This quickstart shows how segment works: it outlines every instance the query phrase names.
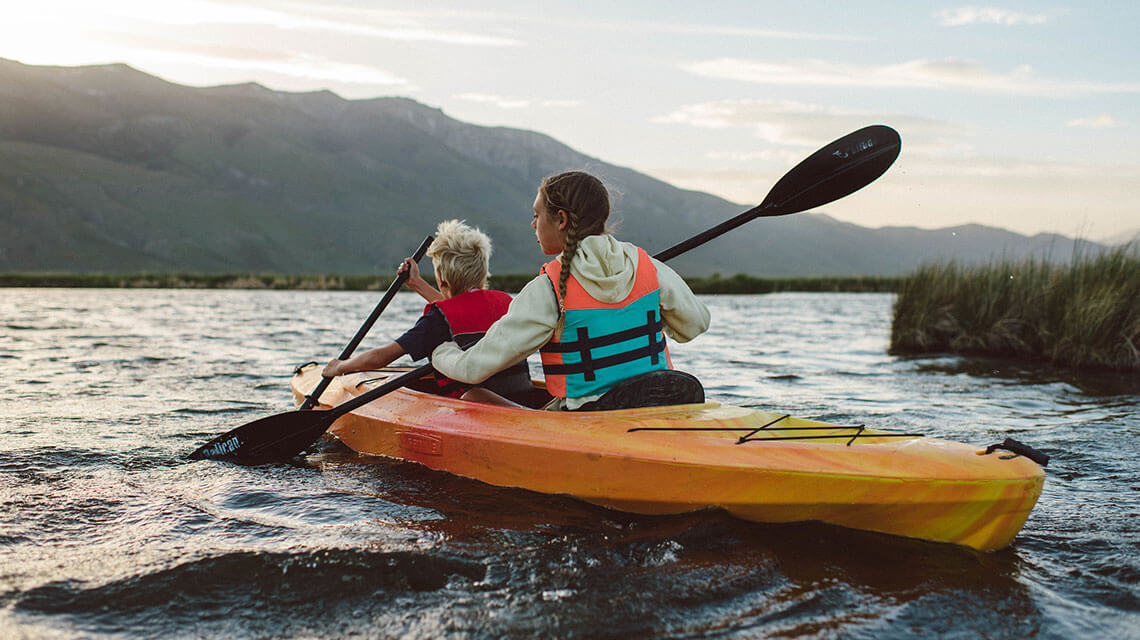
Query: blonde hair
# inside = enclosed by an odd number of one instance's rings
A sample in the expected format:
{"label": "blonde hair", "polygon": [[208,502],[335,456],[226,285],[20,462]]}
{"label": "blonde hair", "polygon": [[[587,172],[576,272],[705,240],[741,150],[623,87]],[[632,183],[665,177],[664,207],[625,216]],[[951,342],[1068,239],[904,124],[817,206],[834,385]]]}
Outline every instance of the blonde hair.
{"label": "blonde hair", "polygon": [[555,335],[560,337],[565,322],[565,307],[564,300],[572,262],[577,252],[580,241],[589,236],[605,233],[611,207],[609,194],[601,180],[583,171],[569,171],[544,178],[539,188],[545,202],[547,214],[555,218],[559,211],[565,211],[567,218],[566,235],[561,260],[562,264],[558,283],[559,317],[555,329]]}
{"label": "blonde hair", "polygon": [[485,288],[489,275],[489,262],[492,252],[492,244],[490,238],[478,229],[466,225],[464,221],[452,219],[442,222],[438,225],[434,239],[426,253],[432,259],[437,281],[447,281],[454,296],[470,290]]}

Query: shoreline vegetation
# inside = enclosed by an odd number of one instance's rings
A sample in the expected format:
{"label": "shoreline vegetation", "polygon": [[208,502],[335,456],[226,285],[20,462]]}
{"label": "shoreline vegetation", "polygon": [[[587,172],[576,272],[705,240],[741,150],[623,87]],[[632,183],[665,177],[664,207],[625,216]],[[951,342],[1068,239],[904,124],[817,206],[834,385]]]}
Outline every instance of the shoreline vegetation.
{"label": "shoreline vegetation", "polygon": [[[380,291],[387,289],[393,278],[388,276],[244,274],[104,274],[0,273],[0,287],[115,288],[261,289],[286,290]],[[901,279],[889,277],[834,277],[762,278],[741,274],[725,277],[715,274],[708,277],[685,277],[686,281],[695,292],[701,294],[751,294],[781,292],[896,292]],[[531,274],[519,275],[493,275],[489,286],[511,293],[516,293],[535,276]],[[432,276],[424,276],[428,281],[434,283]]]}
{"label": "shoreline vegetation", "polygon": [[[1039,259],[999,260],[983,265],[965,265],[955,262],[927,264],[905,277],[837,277],[761,278],[743,274],[684,278],[697,294],[758,294],[780,292],[897,292],[892,317],[889,353],[897,355],[944,353],[1006,357],[1080,368],[1140,371],[1140,243],[1134,243],[1103,252],[1078,254],[1066,265]],[[369,275],[195,274],[102,274],[0,273],[0,287],[244,289],[359,291],[383,291],[390,285],[393,277]],[[519,291],[534,275],[493,275],[489,286],[513,293]]]}
{"label": "shoreline vegetation", "polygon": [[926,265],[900,282],[893,315],[889,352],[896,355],[946,352],[967,355],[999,356],[1041,361],[1069,367],[1140,371],[1140,245],[1134,243],[1093,255],[1076,255],[1069,264],[1054,264],[1039,260],[995,261],[986,265],[969,266],[953,263]]}

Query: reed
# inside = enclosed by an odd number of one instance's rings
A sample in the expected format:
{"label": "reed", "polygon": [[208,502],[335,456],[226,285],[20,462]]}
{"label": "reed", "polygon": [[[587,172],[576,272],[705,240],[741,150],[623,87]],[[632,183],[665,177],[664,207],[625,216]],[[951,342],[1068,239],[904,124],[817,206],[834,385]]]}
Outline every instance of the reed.
{"label": "reed", "polygon": [[890,350],[894,354],[942,352],[994,355],[1046,360],[1059,365],[1140,371],[1140,246],[1132,244],[1096,254],[1078,253],[1069,264],[1056,264],[1036,258],[1015,262],[1002,260],[979,266],[966,266],[955,263],[925,265],[901,282],[893,315]]}

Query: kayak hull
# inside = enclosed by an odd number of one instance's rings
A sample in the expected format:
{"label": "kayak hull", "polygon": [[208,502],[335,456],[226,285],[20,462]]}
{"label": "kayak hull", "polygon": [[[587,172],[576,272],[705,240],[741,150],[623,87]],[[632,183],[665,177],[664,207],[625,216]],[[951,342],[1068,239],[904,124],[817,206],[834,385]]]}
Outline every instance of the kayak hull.
{"label": "kayak hull", "polygon": [[[1023,457],[997,453],[986,455],[983,448],[948,441],[787,417],[780,414],[710,403],[601,412],[566,413],[499,407],[400,389],[339,418],[328,432],[358,453],[401,459],[495,485],[570,496],[613,509],[640,514],[672,514],[717,507],[745,520],[772,523],[814,520],[864,530],[962,545],[989,552],[1007,546],[1021,529],[1042,490],[1044,473],[1037,464]],[[383,373],[371,372],[339,377],[320,398],[323,407],[334,407],[384,382]],[[293,390],[299,404],[320,379],[319,369],[312,366],[293,377]]]}

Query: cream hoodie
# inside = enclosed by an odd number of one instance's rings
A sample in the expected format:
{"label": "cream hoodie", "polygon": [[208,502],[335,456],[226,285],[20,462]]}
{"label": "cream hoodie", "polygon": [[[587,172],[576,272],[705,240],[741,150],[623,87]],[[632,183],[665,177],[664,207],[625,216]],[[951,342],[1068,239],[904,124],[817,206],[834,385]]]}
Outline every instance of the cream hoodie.
{"label": "cream hoodie", "polygon": [[[525,359],[549,341],[560,316],[553,284],[546,275],[541,274],[526,285],[514,298],[506,314],[493,324],[482,339],[464,352],[453,342],[445,342],[432,351],[432,363],[439,372],[452,379],[469,384],[479,383],[499,371]],[[606,234],[587,237],[581,241],[570,272],[593,298],[606,303],[621,302],[632,290],[636,275],[637,247]],[[667,336],[678,342],[688,342],[708,329],[710,313],[677,274],[661,262],[653,259],[659,281],[661,311]],[[601,396],[567,398],[565,408],[574,409]]]}

